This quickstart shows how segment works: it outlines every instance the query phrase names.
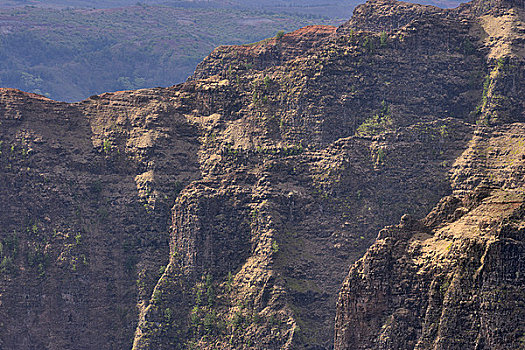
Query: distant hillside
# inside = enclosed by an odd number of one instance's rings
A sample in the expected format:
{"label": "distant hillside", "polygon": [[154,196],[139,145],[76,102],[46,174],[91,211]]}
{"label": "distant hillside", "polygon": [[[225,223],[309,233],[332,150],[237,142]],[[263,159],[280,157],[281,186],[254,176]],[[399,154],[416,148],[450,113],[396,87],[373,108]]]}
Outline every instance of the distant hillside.
{"label": "distant hillside", "polygon": [[[365,1],[353,0],[248,0],[144,0],[140,1],[130,0],[111,0],[111,1],[99,0],[4,0],[0,5],[9,7],[30,5],[48,7],[79,7],[102,8],[133,6],[139,3],[147,5],[168,5],[180,7],[207,8],[205,7],[245,8],[271,10],[281,10],[308,13],[315,11],[315,13],[324,15],[349,17],[354,7]],[[433,5],[441,7],[453,7],[458,5],[462,1],[454,0],[424,0],[417,3]]]}
{"label": "distant hillside", "polygon": [[167,86],[184,81],[193,71],[196,65],[216,47],[222,44],[236,44],[253,42],[276,34],[280,30],[289,31],[311,24],[338,24],[337,20],[312,15],[278,14],[250,10],[211,8],[190,8],[138,5],[124,8],[98,9],[72,9],[42,8],[27,6],[0,10],[0,87],[10,87],[45,95],[54,99],[68,101],[80,100],[100,92],[158,86]]}
{"label": "distant hillside", "polygon": [[[350,16],[355,6],[364,1],[354,0],[311,0],[295,1],[273,0],[209,0],[205,1],[145,0],[138,2],[134,0],[114,0],[110,1],[88,0],[5,0],[0,3],[0,87],[10,87],[45,95],[57,100],[76,101],[101,92],[159,86],[169,86],[183,81],[190,75],[201,60],[219,45],[249,43],[273,36],[279,31],[291,31],[310,24],[339,24]],[[450,8],[458,4],[458,0],[429,0],[420,2]]]}
{"label": "distant hillside", "polygon": [[189,8],[212,8],[243,9],[293,13],[311,14],[349,19],[351,15],[353,8],[364,1],[354,0],[306,0],[294,1],[272,0],[261,0],[263,1],[251,0],[242,1],[236,0],[202,0],[198,1],[186,0],[145,0],[141,1],[127,0],[115,0],[111,1],[91,0],[53,0],[49,1],[35,0],[4,0],[0,5],[0,7],[28,6],[32,6],[56,8],[106,8],[127,7],[139,4],[150,6],[161,5]]}

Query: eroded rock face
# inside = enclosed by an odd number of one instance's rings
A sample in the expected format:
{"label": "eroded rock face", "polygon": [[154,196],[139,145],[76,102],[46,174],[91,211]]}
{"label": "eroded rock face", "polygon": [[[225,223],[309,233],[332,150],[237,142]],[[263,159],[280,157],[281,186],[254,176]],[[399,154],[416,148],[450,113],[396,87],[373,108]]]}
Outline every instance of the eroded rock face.
{"label": "eroded rock face", "polygon": [[[522,123],[509,126],[485,129],[480,140],[476,138],[476,154],[470,147],[456,164],[453,177],[455,181],[455,194],[442,200],[426,219],[408,225],[404,222],[381,231],[376,241],[363,258],[354,265],[343,285],[338,304],[335,344],[335,349],[461,349],[519,349],[523,347],[524,313],[523,274],[525,270],[524,231],[523,148],[516,152],[510,151],[524,142],[525,127]],[[493,162],[501,163],[501,154],[509,155],[504,166],[492,166]],[[495,150],[482,158],[478,152],[490,148]],[[518,183],[515,178],[501,175],[507,171],[520,178]],[[476,162],[464,161],[475,156]],[[483,169],[477,168],[477,164],[484,164]]]}
{"label": "eroded rock face", "polygon": [[3,348],[115,348],[130,347],[137,317],[136,304],[148,299],[156,282],[159,267],[168,262],[169,214],[176,183],[187,183],[198,175],[197,152],[197,129],[170,113],[165,97],[156,93],[121,93],[104,95],[77,105],[59,103],[17,91],[1,89],[1,156],[2,237],[1,343]]}
{"label": "eroded rock face", "polygon": [[[490,241],[455,239],[435,231],[462,221],[482,220],[494,210],[496,222],[518,215],[519,206],[502,204],[506,195],[519,201],[522,184],[521,159],[508,168],[502,157],[523,130],[523,67],[520,45],[522,10],[504,3],[496,12],[481,12],[479,2],[451,11],[402,3],[374,1],[360,7],[351,21],[338,29],[324,26],[307,28],[249,46],[220,47],[199,65],[192,80],[174,87],[103,94],[75,104],[60,103],[14,90],[0,89],[1,142],[1,197],[7,208],[1,212],[0,346],[5,348],[198,349],[331,349],[337,298],[348,267],[363,255],[382,227],[402,221],[402,226],[387,228],[345,281],[337,311],[336,346],[342,348],[407,348],[448,341],[457,322],[473,337],[478,324],[486,328],[485,344],[503,344],[504,332],[491,330],[487,322],[499,322],[504,329],[510,321],[487,301],[462,305],[457,317],[477,313],[469,322],[440,314],[446,301],[455,309],[455,299],[435,294],[430,312],[427,294],[461,265],[457,286],[482,284],[486,290],[501,284],[496,276],[505,268],[497,254],[510,258],[521,255],[519,245],[492,244],[482,263],[448,263],[473,247],[472,259],[482,259]],[[458,244],[440,255],[431,248],[444,242]],[[471,278],[468,273],[482,265],[492,272]],[[496,36],[495,23],[504,23],[508,31]],[[435,328],[421,324],[426,319],[444,324]],[[517,230],[509,226],[490,237]],[[515,299],[516,291],[508,295],[509,303]],[[409,268],[398,261],[413,261]]]}
{"label": "eroded rock face", "polygon": [[[525,302],[523,285],[524,255],[523,218],[525,174],[523,165],[525,160],[523,90],[523,29],[523,4],[507,2],[491,7],[484,3],[474,3],[457,9],[463,14],[476,15],[474,22],[481,27],[484,33],[490,33],[496,24],[500,25],[499,33],[480,37],[488,59],[493,62],[486,77],[481,101],[472,115],[477,115],[478,126],[467,148],[455,162],[451,172],[452,195],[443,198],[424,220],[402,220],[400,224],[383,229],[375,242],[362,259],[354,264],[343,284],[338,303],[335,331],[335,349],[521,349],[525,344],[523,336],[525,329],[523,306]],[[520,81],[517,86],[509,81]]]}

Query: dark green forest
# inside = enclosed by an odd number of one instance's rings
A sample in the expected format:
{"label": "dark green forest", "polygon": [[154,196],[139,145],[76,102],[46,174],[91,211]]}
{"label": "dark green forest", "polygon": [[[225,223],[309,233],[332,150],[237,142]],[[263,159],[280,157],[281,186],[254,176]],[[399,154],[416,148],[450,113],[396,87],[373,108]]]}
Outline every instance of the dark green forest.
{"label": "dark green forest", "polygon": [[42,8],[29,6],[0,10],[0,86],[17,88],[44,95],[57,100],[76,101],[101,92],[157,86],[167,86],[184,81],[193,71],[196,65],[218,45],[249,43],[273,36],[279,31],[289,31],[311,24],[338,24],[337,20],[319,16],[291,14],[277,14],[266,12],[217,8],[201,9],[138,5],[133,7],[105,9],[64,9]]}

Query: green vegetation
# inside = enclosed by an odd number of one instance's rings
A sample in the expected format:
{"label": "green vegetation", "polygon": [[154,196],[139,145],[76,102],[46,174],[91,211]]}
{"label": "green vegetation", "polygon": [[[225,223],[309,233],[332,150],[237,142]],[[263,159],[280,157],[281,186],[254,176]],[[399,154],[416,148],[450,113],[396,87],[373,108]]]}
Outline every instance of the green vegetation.
{"label": "green vegetation", "polygon": [[212,282],[212,278],[210,274],[209,273],[206,277],[206,294],[208,306],[212,307],[214,305],[215,299],[215,293],[214,288]]}
{"label": "green vegetation", "polygon": [[10,273],[14,271],[14,267],[13,262],[16,258],[18,254],[19,248],[19,238],[17,232],[12,233],[7,235],[0,241],[0,276],[6,273]]}
{"label": "green vegetation", "polygon": [[253,86],[252,100],[253,104],[262,107],[266,107],[266,112],[270,112],[268,108],[270,104],[269,104],[274,98],[275,93],[279,91],[279,82],[273,79],[272,77],[265,75],[262,79],[254,81]]}
{"label": "green vegetation", "polygon": [[442,139],[447,137],[449,135],[447,127],[447,125],[441,125],[438,129],[438,131]]}
{"label": "green vegetation", "polygon": [[375,157],[374,155],[376,165],[379,165],[384,163],[385,161],[386,154],[383,148],[379,148],[373,153],[375,153]]}
{"label": "green vegetation", "polygon": [[442,284],[439,286],[439,290],[443,298],[445,296],[450,286],[450,281],[448,280],[444,280]]}
{"label": "green vegetation", "polygon": [[337,21],[306,15],[265,13],[253,11],[211,8],[181,8],[166,6],[133,6],[129,7],[100,10],[82,9],[60,9],[28,7],[9,9],[0,9],[0,26],[8,26],[9,32],[3,33],[0,39],[0,86],[17,88],[47,96],[59,100],[72,101],[86,98],[91,95],[108,91],[134,89],[157,86],[168,86],[184,81],[193,71],[198,63],[216,47],[222,44],[239,44],[256,41],[277,34],[278,39],[287,31],[291,31],[310,24],[335,24]]}
{"label": "green vegetation", "polygon": [[360,125],[357,129],[356,134],[360,136],[372,136],[377,135],[390,129],[393,127],[393,122],[391,118],[391,112],[389,106],[383,101],[380,108],[373,116],[366,119],[364,123]]}
{"label": "green vegetation", "polygon": [[268,90],[272,87],[273,83],[272,77],[271,79],[269,76],[265,76],[263,80],[263,83],[266,90]]}
{"label": "green vegetation", "polygon": [[279,247],[278,243],[274,240],[272,242],[272,251],[273,253],[277,253],[279,251]]}
{"label": "green vegetation", "polygon": [[365,50],[366,53],[369,54],[373,54],[375,51],[376,46],[375,39],[373,36],[366,36],[363,41],[362,45]]}
{"label": "green vegetation", "polygon": [[380,35],[380,47],[384,47],[387,46],[388,36],[386,32],[384,31],[382,31]]}
{"label": "green vegetation", "polygon": [[26,256],[27,262],[29,266],[35,268],[39,274],[40,278],[44,276],[46,267],[50,264],[50,258],[49,254],[45,251],[45,247],[35,243],[32,247],[28,247],[27,255]]}
{"label": "green vegetation", "polygon": [[[187,348],[197,349],[199,343],[203,342],[209,344],[226,340],[232,345],[237,344],[249,345],[253,343],[252,336],[246,336],[245,331],[255,325],[277,328],[282,327],[283,323],[276,315],[264,316],[254,309],[251,301],[247,299],[235,302],[225,293],[231,293],[233,285],[233,276],[230,271],[222,281],[214,281],[210,274],[202,275],[200,281],[196,283],[193,290],[195,298],[195,302],[189,313],[188,322],[189,338],[186,343]],[[166,310],[163,315],[166,316]]]}
{"label": "green vegetation", "polygon": [[482,98],[480,104],[477,106],[475,114],[480,118],[477,119],[477,123],[480,124],[488,125],[489,122],[487,116],[483,117],[482,114],[483,109],[485,108],[488,102],[488,96],[490,87],[493,82],[493,80],[490,75],[490,72],[485,78],[483,85]]}
{"label": "green vegetation", "polygon": [[506,97],[496,94],[494,90],[496,89],[496,83],[498,79],[505,76],[506,72],[505,71],[511,66],[503,58],[499,58],[495,63],[494,67],[485,77],[483,84],[482,97],[480,102],[473,113],[474,116],[478,125],[488,125],[492,122],[497,119],[497,115],[492,115],[491,111],[487,111],[487,107],[490,106],[494,107],[506,100]]}
{"label": "green vegetation", "polygon": [[104,151],[105,155],[109,155],[111,151],[112,147],[111,141],[107,139],[106,138],[103,142],[103,153]]}
{"label": "green vegetation", "polygon": [[221,150],[222,154],[234,157],[253,154],[272,156],[279,157],[285,157],[298,155],[303,153],[304,149],[302,145],[295,145],[280,147],[263,147],[257,146],[255,150],[251,149],[247,149],[240,147],[235,148],[230,144],[225,144]]}
{"label": "green vegetation", "polygon": [[162,266],[159,267],[158,274],[158,278],[160,279],[165,272],[167,267],[167,266],[162,265]]}
{"label": "green vegetation", "polygon": [[[226,329],[224,321],[217,315],[217,311],[215,309],[216,304],[215,295],[215,284],[211,275],[207,274],[206,276],[202,276],[201,281],[195,287],[195,304],[190,313],[190,329],[192,336],[190,343],[195,342],[200,338],[223,333]],[[206,300],[202,300],[204,296]]]}
{"label": "green vegetation", "polygon": [[232,290],[233,284],[233,277],[231,271],[229,271],[227,277],[226,286],[226,290],[229,294]]}

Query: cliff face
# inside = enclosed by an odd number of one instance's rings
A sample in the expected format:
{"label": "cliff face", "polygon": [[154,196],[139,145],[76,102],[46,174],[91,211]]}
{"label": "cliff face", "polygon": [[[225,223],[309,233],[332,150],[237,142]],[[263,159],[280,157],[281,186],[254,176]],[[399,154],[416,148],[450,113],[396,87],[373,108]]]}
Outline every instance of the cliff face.
{"label": "cliff face", "polygon": [[172,114],[164,96],[156,92],[107,95],[76,105],[63,104],[12,90],[1,90],[1,150],[2,246],[1,306],[2,348],[117,348],[130,347],[136,322],[136,304],[150,297],[160,266],[167,263],[169,251],[168,245],[169,211],[178,190],[198,175],[197,153],[198,149],[197,129]]}
{"label": "cliff face", "polygon": [[470,146],[455,164],[452,174],[454,194],[443,199],[425,219],[420,221],[404,216],[400,224],[383,229],[375,242],[362,259],[353,266],[343,285],[337,309],[335,349],[519,349],[524,347],[523,332],[525,328],[523,307],[525,302],[523,286],[524,260],[524,222],[523,159],[524,129],[522,123],[509,126],[482,129],[475,134]]}
{"label": "cliff face", "polygon": [[[524,196],[525,174],[523,166],[524,158],[523,60],[524,56],[523,4],[516,3],[517,7],[494,7],[476,19],[472,28],[483,33],[484,49],[489,60],[496,60],[486,77],[481,101],[475,112],[479,119],[478,126],[467,148],[455,162],[450,172],[452,194],[443,198],[424,220],[403,216],[399,224],[381,230],[376,241],[361,260],[354,264],[345,280],[338,300],[335,337],[335,349],[520,349],[525,346],[524,287]],[[459,9],[463,15],[471,13],[479,14],[486,4],[478,3]]]}
{"label": "cliff face", "polygon": [[[2,201],[6,209],[1,211],[0,346],[4,348],[198,349],[327,349],[332,348],[337,297],[349,266],[362,256],[382,227],[396,223],[407,212],[400,227],[388,227],[346,278],[337,306],[336,348],[407,348],[437,343],[445,349],[456,329],[487,345],[518,344],[509,322],[522,320],[519,312],[499,311],[494,288],[505,288],[504,309],[520,300],[520,280],[502,283],[501,275],[521,271],[520,211],[523,160],[513,146],[523,134],[523,9],[505,3],[486,13],[479,2],[448,11],[416,5],[375,1],[358,8],[352,20],[340,27],[310,27],[251,45],[218,48],[198,67],[192,80],[173,87],[103,94],[75,104],[64,104],[14,90],[0,89]],[[449,283],[444,294],[427,297],[443,280]],[[483,236],[466,228],[483,225]],[[469,304],[458,302],[468,297],[483,295]],[[513,268],[502,263],[503,258],[513,260]],[[499,321],[497,331],[487,324]],[[480,262],[460,263],[465,258]]]}

